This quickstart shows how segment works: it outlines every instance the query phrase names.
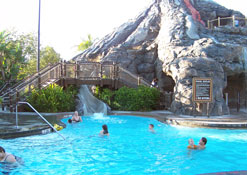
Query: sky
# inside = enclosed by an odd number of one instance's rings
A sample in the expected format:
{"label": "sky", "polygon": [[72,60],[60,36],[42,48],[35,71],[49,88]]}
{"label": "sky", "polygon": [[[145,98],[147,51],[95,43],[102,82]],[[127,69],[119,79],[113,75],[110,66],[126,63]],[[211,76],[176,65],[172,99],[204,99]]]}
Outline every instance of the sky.
{"label": "sky", "polygon": [[[99,39],[111,32],[117,27],[140,14],[143,10],[151,4],[152,0],[41,0],[41,16],[40,30],[41,46],[46,46],[48,45],[52,47],[60,54],[63,59],[68,60],[75,56],[79,53],[76,46],[80,44],[84,38],[86,40],[89,33],[94,39]],[[21,33],[28,33],[32,32],[37,33],[38,29],[38,16],[39,0],[0,0],[0,31],[8,29],[9,30],[14,29]],[[247,16],[247,10],[245,9],[247,5],[247,1],[243,0],[214,0],[224,6],[231,9],[240,11]]]}

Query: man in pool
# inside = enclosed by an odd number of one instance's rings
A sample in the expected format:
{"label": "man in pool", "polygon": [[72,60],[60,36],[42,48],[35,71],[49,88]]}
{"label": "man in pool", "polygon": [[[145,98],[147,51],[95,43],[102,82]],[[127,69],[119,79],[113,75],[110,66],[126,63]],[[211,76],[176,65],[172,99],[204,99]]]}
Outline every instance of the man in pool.
{"label": "man in pool", "polygon": [[204,137],[203,136],[200,140],[198,145],[196,145],[194,144],[194,140],[193,139],[189,139],[189,146],[186,148],[193,149],[204,149],[207,142],[207,139]]}
{"label": "man in pool", "polygon": [[153,133],[155,133],[154,129],[154,125],[153,124],[149,124],[149,131]]}

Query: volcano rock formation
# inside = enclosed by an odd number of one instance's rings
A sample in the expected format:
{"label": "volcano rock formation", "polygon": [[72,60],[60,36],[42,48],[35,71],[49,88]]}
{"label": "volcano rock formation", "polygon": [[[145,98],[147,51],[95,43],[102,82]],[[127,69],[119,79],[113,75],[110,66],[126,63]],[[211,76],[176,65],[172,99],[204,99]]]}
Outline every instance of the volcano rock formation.
{"label": "volcano rock formation", "polygon": [[223,92],[227,85],[227,77],[234,76],[246,72],[247,64],[246,60],[247,34],[247,28],[241,26],[245,25],[244,21],[240,21],[240,27],[232,27],[231,21],[226,21],[222,27],[216,27],[212,30],[207,28],[207,20],[217,19],[219,17],[229,17],[234,16],[245,18],[240,12],[227,9],[211,1],[203,0],[155,0],[148,8],[135,19],[124,24],[80,54],[73,58],[73,60],[80,61],[91,61],[106,62],[111,61],[119,64],[130,71],[141,76],[150,81],[156,76],[159,80],[159,87],[161,91],[174,91],[173,100],[171,106],[171,110],[179,114],[183,114],[192,115],[192,109],[193,105],[192,98],[192,77],[212,77],[213,81],[213,101],[210,105],[209,110],[211,115],[219,115],[228,114],[229,110],[225,103],[223,96]]}

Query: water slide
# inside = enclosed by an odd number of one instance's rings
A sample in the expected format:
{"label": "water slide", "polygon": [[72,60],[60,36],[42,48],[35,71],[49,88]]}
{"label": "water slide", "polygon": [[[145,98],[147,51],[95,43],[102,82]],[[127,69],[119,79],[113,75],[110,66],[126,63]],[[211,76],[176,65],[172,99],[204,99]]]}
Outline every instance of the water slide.
{"label": "water slide", "polygon": [[103,115],[107,115],[107,108],[106,104],[99,100],[95,97],[93,95],[90,90],[89,90],[87,85],[81,85],[78,96],[80,100],[80,104],[79,111],[83,111],[85,117],[90,115],[90,116],[96,113],[102,113]]}

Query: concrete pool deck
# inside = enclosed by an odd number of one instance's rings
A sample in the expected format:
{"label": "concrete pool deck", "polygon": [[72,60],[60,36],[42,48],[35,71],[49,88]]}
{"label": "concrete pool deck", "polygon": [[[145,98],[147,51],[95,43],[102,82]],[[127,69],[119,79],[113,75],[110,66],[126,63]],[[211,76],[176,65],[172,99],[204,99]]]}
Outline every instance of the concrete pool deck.
{"label": "concrete pool deck", "polygon": [[[176,115],[168,111],[162,110],[164,111],[137,112],[133,111],[113,111],[108,115],[132,115],[144,117],[151,117],[156,119],[164,123],[172,125],[176,125],[192,127],[220,128],[225,129],[247,129],[247,112],[239,112],[237,113],[233,111],[231,115],[217,116],[212,116],[208,118],[207,116],[195,116],[197,117],[182,115]],[[28,136],[32,135],[45,134],[52,132],[52,129],[34,113],[26,112],[22,112],[18,113],[19,119],[18,124],[18,128],[16,128],[16,119],[15,112],[9,113],[11,112],[0,112],[0,139],[5,139],[21,137]],[[41,113],[52,125],[57,124],[61,125],[65,128],[67,126],[61,122],[61,119],[73,114],[73,112],[67,112],[65,113]]]}
{"label": "concrete pool deck", "polygon": [[160,111],[142,112],[138,112],[118,111],[112,111],[113,115],[133,115],[147,117],[151,117],[156,119],[164,123],[172,125],[176,125],[192,127],[199,127],[212,128],[233,129],[247,129],[247,113],[243,112],[231,112],[233,113],[229,115],[217,116],[209,116],[211,117],[203,116],[195,116],[179,115],[175,115],[174,113],[167,111]]}
{"label": "concrete pool deck", "polygon": [[[16,126],[16,113],[14,112],[0,112],[0,139],[10,139],[14,138],[27,136],[34,135],[46,134],[54,131],[53,130],[53,129],[35,113],[31,112],[19,112],[18,115],[18,123]],[[41,114],[48,122],[52,124],[52,125],[57,124],[64,127],[65,129],[66,125],[65,124],[61,122],[61,119],[68,116],[73,114],[73,112],[68,112],[64,113],[41,113]]]}

